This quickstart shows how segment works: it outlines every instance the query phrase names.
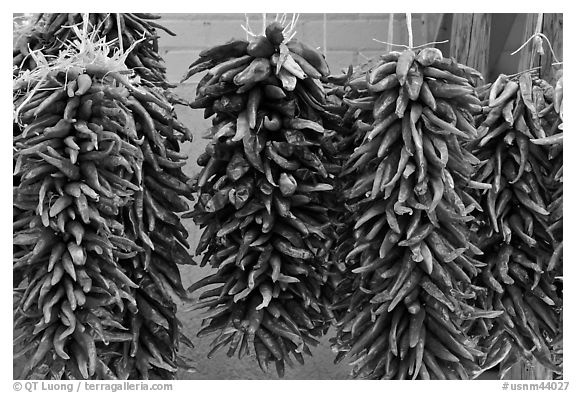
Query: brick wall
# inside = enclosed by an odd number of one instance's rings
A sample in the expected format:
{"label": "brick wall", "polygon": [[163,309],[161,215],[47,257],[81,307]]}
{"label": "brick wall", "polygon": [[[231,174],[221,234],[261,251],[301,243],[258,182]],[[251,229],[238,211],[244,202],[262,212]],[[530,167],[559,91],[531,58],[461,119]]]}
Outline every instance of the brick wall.
{"label": "brick wall", "polygon": [[[324,38],[324,14],[300,14],[296,29],[298,39],[323,50],[324,39],[326,43],[326,57],[333,73],[336,73],[350,64],[356,64],[363,61],[365,57],[372,57],[386,49],[386,45],[373,41],[373,37],[386,42],[390,14],[326,14],[326,37]],[[178,36],[172,37],[163,33],[160,41],[161,53],[169,66],[168,73],[169,80],[178,80],[186,70],[187,66],[197,55],[200,50],[226,41],[231,38],[244,38],[245,34],[240,25],[245,22],[244,14],[185,14],[162,14],[162,24],[174,31]],[[441,14],[412,14],[414,41],[415,46],[431,41]],[[393,41],[406,45],[408,41],[404,14],[395,14],[393,25]],[[248,14],[251,28],[255,31],[261,31],[262,14]],[[266,14],[269,21],[275,14]],[[198,79],[193,79],[188,83],[192,83]]]}

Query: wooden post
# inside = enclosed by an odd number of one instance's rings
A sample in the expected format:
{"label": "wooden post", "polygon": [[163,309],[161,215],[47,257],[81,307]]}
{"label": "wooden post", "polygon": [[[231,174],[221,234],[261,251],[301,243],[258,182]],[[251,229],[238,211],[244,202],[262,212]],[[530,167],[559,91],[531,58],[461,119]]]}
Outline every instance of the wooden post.
{"label": "wooden post", "polygon": [[420,16],[419,25],[421,28],[422,34],[424,41],[422,42],[416,42],[416,45],[419,45],[436,41],[436,37],[444,14],[438,13],[433,13],[429,14],[421,13]]}
{"label": "wooden post", "polygon": [[[451,29],[453,18],[453,13],[444,13],[440,19],[437,28],[433,41],[438,42],[449,41],[451,36]],[[442,51],[445,56],[449,56],[450,50],[450,42],[439,44],[435,44],[435,47]]]}
{"label": "wooden post", "polygon": [[[554,62],[550,48],[546,42],[543,42],[543,48],[545,53],[542,57],[536,53],[534,39],[520,52],[520,59],[518,69],[519,72],[529,69],[531,62],[533,67],[541,66],[540,77],[553,84],[556,80],[555,73],[558,67],[550,65]],[[563,61],[563,14],[544,14],[543,17],[541,32],[549,39],[555,54],[559,61]],[[538,14],[527,14],[525,29],[522,43],[526,42],[536,31]]]}
{"label": "wooden post", "polygon": [[516,380],[551,380],[553,376],[552,372],[539,364],[530,365],[526,362],[520,361],[509,370],[503,379]]}
{"label": "wooden post", "polygon": [[[544,14],[543,23],[543,34],[549,39],[556,56],[559,61],[563,61],[563,14],[559,13],[552,14]],[[541,77],[545,80],[556,83],[556,72],[559,67],[550,65],[554,62],[550,51],[545,48],[546,55],[541,60],[540,64],[542,67]]]}
{"label": "wooden post", "polygon": [[492,20],[489,61],[488,72],[485,76],[485,82],[494,81],[502,71],[497,69],[500,60],[502,56],[508,57],[507,61],[518,61],[519,59],[518,55],[514,57],[510,56],[509,52],[504,53],[507,43],[510,39],[510,35],[517,19],[523,21],[521,14],[504,13],[492,14]]}
{"label": "wooden post", "polygon": [[491,15],[482,13],[475,13],[471,14],[453,14],[450,42],[450,56],[455,58],[458,62],[474,68],[484,75],[488,74],[491,21]]}

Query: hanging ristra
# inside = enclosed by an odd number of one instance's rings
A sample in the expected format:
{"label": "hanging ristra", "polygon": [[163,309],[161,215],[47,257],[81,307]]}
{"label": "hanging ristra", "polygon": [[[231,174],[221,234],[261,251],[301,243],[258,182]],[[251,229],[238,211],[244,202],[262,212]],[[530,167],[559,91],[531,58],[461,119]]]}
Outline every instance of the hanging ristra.
{"label": "hanging ristra", "polygon": [[563,277],[563,166],[563,71],[561,68],[557,74],[557,81],[554,89],[553,104],[554,110],[560,119],[559,125],[556,119],[547,117],[543,120],[548,122],[547,130],[550,130],[550,136],[536,140],[531,140],[532,143],[547,145],[548,157],[553,163],[551,174],[554,181],[548,182],[548,188],[551,193],[551,201],[547,209],[550,213],[548,232],[553,233],[556,243],[554,248],[553,259],[549,264],[550,270],[555,277]]}
{"label": "hanging ristra", "polygon": [[23,16],[13,18],[13,73],[15,77],[22,71],[29,70],[37,67],[36,61],[30,55],[30,51],[37,51],[43,47],[42,40],[42,26],[38,23],[39,19],[37,14],[26,14]]}
{"label": "hanging ristra", "polygon": [[367,73],[349,81],[344,101],[350,108],[348,121],[355,134],[356,147],[343,168],[350,230],[339,238],[338,253],[351,276],[335,290],[342,298],[333,306],[337,321],[337,335],[332,341],[339,361],[348,356],[354,366],[353,377],[387,379],[468,379],[480,370],[479,363],[485,354],[477,348],[470,326],[479,318],[492,318],[501,313],[474,308],[473,301],[485,289],[471,284],[482,264],[474,257],[482,252],[471,243],[470,222],[475,219],[469,214],[480,207],[471,194],[473,189],[491,186],[469,180],[479,160],[460,146],[462,142],[476,137],[473,115],[480,110],[480,100],[475,96],[473,85],[480,75],[474,70],[444,57],[438,49],[426,48],[393,52],[380,56]]}
{"label": "hanging ristra", "polygon": [[16,358],[27,358],[20,378],[111,379],[173,379],[178,367],[187,365],[177,354],[179,340],[191,344],[180,332],[175,302],[186,295],[176,263],[193,264],[185,248],[188,234],[175,213],[190,209],[182,196],[192,199],[186,176],[181,170],[186,158],[179,150],[180,142],[193,139],[191,133],[178,122],[168,101],[155,90],[138,84],[123,62],[127,54],[108,57],[108,44],[75,28],[77,39],[50,64],[22,74],[16,84],[29,87],[17,94],[15,118],[23,131],[14,137],[14,175],[18,180],[14,189],[14,256],[13,267],[16,290],[14,325]]}
{"label": "hanging ristra", "polygon": [[[357,66],[350,65],[347,71],[337,75],[331,75],[323,79],[327,104],[323,107],[339,120],[331,123],[331,129],[336,131],[327,136],[327,143],[330,147],[332,161],[338,164],[340,168],[344,165],[360,141],[351,120],[361,110],[347,105],[347,82],[354,79],[365,77],[366,73],[376,60],[371,58],[367,63],[363,63]],[[349,222],[350,213],[345,207],[346,199],[343,192],[348,188],[354,180],[352,176],[336,176],[334,184],[335,190],[334,195],[336,199],[331,211],[337,237],[344,239],[352,234]],[[331,267],[331,281],[337,286],[342,279],[349,279],[350,275],[346,274],[346,266],[339,261],[337,248],[330,249]],[[334,293],[335,297],[331,304],[337,303],[339,298],[349,294],[339,291]]]}
{"label": "hanging ristra", "polygon": [[[88,18],[88,32],[98,38],[104,39],[110,46],[109,56],[113,56],[116,50],[122,51],[134,45],[133,49],[128,53],[125,62],[127,67],[134,70],[142,79],[142,83],[165,88],[174,86],[168,83],[166,79],[166,68],[161,57],[158,52],[158,28],[175,37],[175,33],[154,21],[161,16],[144,13],[89,13]],[[37,66],[36,57],[30,56],[30,51],[40,51],[49,61],[57,57],[67,41],[74,38],[73,26],[83,25],[85,13],[60,13],[58,14],[37,14],[32,26],[23,30],[15,42],[13,58],[14,66],[19,70],[32,70]]]}
{"label": "hanging ristra", "polygon": [[191,292],[212,284],[218,285],[201,293],[197,307],[207,309],[199,338],[216,333],[209,356],[221,347],[228,346],[228,357],[238,352],[239,359],[254,351],[261,368],[267,371],[269,362],[274,362],[279,376],[284,374],[285,364],[292,365],[291,354],[299,362],[304,362],[302,354],[311,354],[309,347],[318,344],[316,338],[328,330],[330,315],[328,305],[331,294],[326,284],[328,262],[326,257],[333,235],[328,210],[334,166],[328,165],[322,146],[325,131],[321,116],[332,116],[322,108],[326,96],[318,78],[329,74],[325,60],[316,50],[292,38],[296,19],[282,25],[283,18],[267,25],[260,36],[249,32],[250,40],[236,40],[202,51],[198,60],[191,64],[185,79],[204,70],[208,71],[199,82],[193,108],[205,108],[205,118],[213,117],[212,125],[205,134],[209,142],[205,152],[197,160],[202,168],[196,183],[198,202],[192,215],[203,230],[196,253],[204,253],[201,265],[209,264],[219,270],[189,287]]}
{"label": "hanging ristra", "polygon": [[480,223],[481,229],[478,234],[478,244],[485,254],[482,259],[486,264],[477,280],[490,291],[479,299],[479,306],[500,311],[502,315],[487,324],[479,343],[489,353],[482,369],[488,369],[500,363],[500,374],[504,374],[521,359],[530,362],[537,362],[557,373],[562,371],[552,355],[551,350],[561,331],[562,290],[554,278],[561,274],[562,234],[562,133],[559,128],[563,122],[555,109],[560,107],[559,98],[552,86],[527,71],[511,77],[502,74],[491,84],[486,86],[479,92],[484,112],[479,118],[479,137],[467,146],[483,162],[474,180],[492,185],[491,189],[478,196],[485,215]]}

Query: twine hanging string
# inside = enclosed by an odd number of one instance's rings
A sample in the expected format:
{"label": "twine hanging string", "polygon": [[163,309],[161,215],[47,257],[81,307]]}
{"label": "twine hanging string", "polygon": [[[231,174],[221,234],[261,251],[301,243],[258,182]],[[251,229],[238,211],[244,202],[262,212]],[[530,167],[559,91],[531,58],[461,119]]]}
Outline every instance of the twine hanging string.
{"label": "twine hanging string", "polygon": [[538,67],[533,67],[528,69],[524,71],[519,72],[512,74],[505,75],[509,78],[514,78],[522,74],[526,73],[530,73],[538,71],[543,67],[540,66],[536,66]]}
{"label": "twine hanging string", "polygon": [[323,13],[323,38],[322,51],[325,58],[326,58],[327,54],[327,18],[326,13]]}
{"label": "twine hanging string", "polygon": [[283,36],[285,37],[283,42],[285,43],[288,42],[293,39],[297,32],[296,32],[295,28],[299,19],[300,14],[295,12],[292,16],[291,22],[287,24],[283,30]]}
{"label": "twine hanging string", "polygon": [[542,33],[543,17],[544,13],[539,13],[537,19],[536,28],[534,34],[529,37],[520,47],[510,54],[512,56],[519,52],[531,42],[534,41],[534,44],[532,48],[532,55],[530,59],[530,66],[528,71],[536,70],[540,70],[542,67],[533,67],[536,56],[537,52],[540,56],[544,55],[544,50],[542,44],[544,40],[547,44],[551,53],[553,61],[551,64],[552,66],[561,65],[564,63],[558,60],[553,49],[552,45],[549,40],[547,36]]}
{"label": "twine hanging string", "polygon": [[247,13],[245,13],[245,23],[243,26],[242,24],[240,25],[243,30],[245,31],[246,35],[246,37],[247,41],[250,37],[251,32],[249,28],[249,18]]}
{"label": "twine hanging string", "polygon": [[[533,40],[542,39],[548,44],[551,53],[554,60],[554,65],[558,64],[562,64],[563,62],[557,59],[557,58],[550,42],[548,38],[542,33],[535,33],[524,43],[516,50],[509,55],[514,55],[517,53]],[[532,57],[531,62],[534,61]]]}
{"label": "twine hanging string", "polygon": [[[280,23],[284,28],[282,32],[285,38],[283,43],[290,41],[296,34],[295,28],[297,24],[300,15],[296,13],[292,15],[291,21],[287,23],[287,14],[285,13],[281,15],[276,13],[274,20]],[[247,40],[259,36],[251,30],[249,23],[249,17],[247,13],[245,13],[245,24],[239,26],[244,30],[246,34]],[[265,31],[267,23],[267,17],[266,13],[262,13],[263,23],[263,27],[261,35],[265,35]]]}
{"label": "twine hanging string", "polygon": [[431,45],[442,44],[450,42],[448,41],[450,40],[436,41],[435,41],[416,46],[412,47],[407,46],[409,45],[391,43],[386,41],[382,41],[375,38],[373,38],[373,41],[383,44],[395,47],[401,47],[407,49],[418,49]]}
{"label": "twine hanging string", "polygon": [[[411,18],[411,13],[406,13],[406,22],[408,33],[408,45],[402,44],[397,44],[390,42],[386,41],[382,41],[375,38],[373,38],[373,41],[383,44],[388,45],[388,50],[391,50],[391,47],[399,47],[407,49],[417,49],[432,45],[441,44],[449,42],[449,40],[435,41],[416,46],[414,46],[413,39],[413,34]],[[389,24],[389,38],[392,42],[392,35],[390,32],[392,30],[391,23]],[[391,14],[391,20],[394,14]]]}
{"label": "twine hanging string", "polygon": [[412,49],[414,45],[413,44],[413,35],[412,24],[411,13],[406,13],[406,24],[408,32],[408,45],[409,49]]}
{"label": "twine hanging string", "polygon": [[[389,42],[393,42],[394,28],[394,13],[390,13],[389,15],[388,28],[387,38]],[[392,51],[392,44],[388,44],[387,47],[387,51],[390,52]]]}
{"label": "twine hanging string", "polygon": [[[258,34],[254,33],[251,28],[249,22],[249,16],[246,12],[245,15],[245,25],[241,25],[241,27],[246,33],[246,37],[248,41],[250,41],[252,37],[253,38],[258,36]],[[265,29],[266,27],[264,19],[266,14],[264,12],[263,17],[263,24],[262,35],[266,34],[265,33]]]}
{"label": "twine hanging string", "polygon": [[[536,52],[541,55],[545,54],[544,53],[542,45],[542,38],[538,35],[536,35],[534,38],[535,45],[533,45],[532,50],[532,55],[530,59],[530,67],[531,69],[534,65],[535,53]],[[537,19],[537,21],[535,33],[536,34],[540,34],[542,32],[543,18],[543,13],[539,13]]]}

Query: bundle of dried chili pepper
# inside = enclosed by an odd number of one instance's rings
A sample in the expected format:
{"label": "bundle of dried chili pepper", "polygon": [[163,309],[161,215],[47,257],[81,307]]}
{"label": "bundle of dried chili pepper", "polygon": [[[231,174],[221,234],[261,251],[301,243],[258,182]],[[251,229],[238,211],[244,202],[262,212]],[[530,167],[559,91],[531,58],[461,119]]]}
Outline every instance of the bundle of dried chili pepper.
{"label": "bundle of dried chili pepper", "polygon": [[482,265],[475,257],[482,252],[472,242],[471,223],[475,218],[470,214],[480,207],[472,194],[473,189],[491,187],[471,180],[479,160],[460,146],[462,141],[476,138],[473,115],[481,109],[473,88],[479,73],[444,57],[438,49],[427,48],[384,54],[366,72],[353,75],[347,83],[343,100],[349,107],[345,120],[353,132],[342,146],[348,150],[353,143],[354,149],[343,168],[349,229],[339,237],[337,254],[350,276],[335,289],[339,298],[333,306],[337,321],[337,335],[333,340],[333,349],[338,352],[336,362],[349,357],[353,367],[353,377],[381,379],[467,379],[480,368],[479,363],[485,354],[476,347],[473,334],[466,329],[469,320],[496,317],[493,311],[476,308],[472,300],[485,289],[471,284]]}
{"label": "bundle of dried chili pepper", "polygon": [[13,55],[13,63],[16,73],[27,70],[32,70],[38,66],[35,58],[30,55],[30,51],[40,51],[47,60],[57,57],[68,41],[75,39],[75,34],[71,26],[80,26],[86,21],[88,24],[88,32],[96,40],[104,39],[109,45],[109,56],[114,55],[115,51],[122,49],[126,51],[133,45],[125,61],[128,68],[135,70],[136,74],[142,78],[144,84],[165,88],[174,86],[168,83],[166,79],[166,68],[161,57],[158,52],[158,28],[175,37],[175,33],[155,21],[161,16],[144,13],[91,13],[87,14],[77,13],[46,13],[36,15],[28,28],[23,29],[15,40]]}
{"label": "bundle of dried chili pepper", "polygon": [[485,255],[480,259],[486,264],[476,281],[488,288],[488,292],[478,299],[480,306],[502,312],[499,317],[491,321],[480,321],[479,345],[487,351],[487,358],[482,366],[484,371],[498,364],[502,376],[521,359],[530,363],[537,362],[557,373],[561,373],[561,368],[551,352],[561,330],[562,294],[555,277],[561,276],[562,232],[562,133],[559,129],[561,119],[555,109],[561,107],[552,86],[527,71],[513,77],[501,75],[479,93],[483,107],[483,113],[479,118],[479,137],[466,146],[483,161],[474,180],[491,184],[492,188],[478,196],[484,212],[480,220],[478,243]]}
{"label": "bundle of dried chili pepper", "polygon": [[200,294],[198,308],[205,308],[205,320],[198,336],[215,335],[209,356],[221,347],[228,347],[228,357],[238,353],[239,359],[253,352],[264,371],[272,361],[279,375],[284,375],[285,365],[292,365],[292,355],[300,364],[328,327],[331,316],[328,306],[332,294],[327,282],[328,252],[334,237],[329,214],[333,177],[338,168],[330,164],[324,144],[326,132],[323,119],[336,117],[323,108],[325,93],[318,78],[329,73],[323,56],[312,48],[289,37],[290,31],[276,20],[260,35],[254,35],[251,40],[236,40],[202,51],[198,60],[192,63],[185,79],[201,71],[208,71],[198,84],[196,100],[190,104],[194,108],[205,108],[205,118],[212,118],[212,127],[207,130],[206,137],[210,141],[197,163],[203,167],[196,181],[198,200],[192,215],[203,230],[196,252],[203,255],[202,266],[208,264],[218,271],[191,285],[190,292],[214,284]]}
{"label": "bundle of dried chili pepper", "polygon": [[16,358],[27,358],[20,378],[111,379],[173,379],[178,367],[187,365],[177,353],[180,340],[191,343],[180,333],[175,301],[186,296],[177,265],[194,263],[186,251],[188,235],[176,213],[190,209],[183,197],[193,199],[182,169],[186,156],[180,152],[179,144],[193,136],[176,118],[171,104],[155,90],[138,84],[119,57],[109,58],[99,43],[91,42],[77,30],[81,42],[76,49],[69,48],[50,64],[21,75],[21,84],[29,89],[16,91],[15,116],[22,131],[14,136],[14,174],[18,179],[14,188],[14,280],[16,288],[14,325]]}

